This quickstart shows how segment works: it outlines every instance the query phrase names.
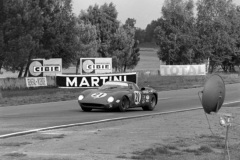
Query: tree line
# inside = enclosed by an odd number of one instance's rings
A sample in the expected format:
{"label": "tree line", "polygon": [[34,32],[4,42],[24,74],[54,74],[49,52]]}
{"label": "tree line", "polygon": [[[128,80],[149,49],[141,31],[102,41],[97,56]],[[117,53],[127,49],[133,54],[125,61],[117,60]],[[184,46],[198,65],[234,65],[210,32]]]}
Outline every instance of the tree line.
{"label": "tree line", "polygon": [[162,10],[162,15],[159,19],[155,20],[148,24],[145,30],[137,28],[135,36],[140,42],[152,42],[156,44],[159,49],[157,54],[160,59],[166,62],[166,64],[191,64],[193,63],[198,64],[203,63],[209,60],[210,64],[210,73],[220,66],[226,72],[234,72],[234,66],[240,66],[240,6],[235,5],[231,0],[197,0],[196,6],[192,0],[165,0]]}
{"label": "tree line", "polygon": [[71,65],[76,65],[76,73],[78,73],[79,59],[83,57],[112,57],[114,70],[122,72],[129,68],[134,68],[137,64],[139,60],[139,54],[138,41],[134,39],[136,28],[135,26],[136,20],[132,18],[128,18],[124,24],[120,24],[120,22],[117,18],[118,13],[113,3],[107,4],[100,6],[96,4],[89,7],[86,11],[82,11],[76,16],[72,11],[72,0],[0,0],[0,70],[3,68],[13,72],[18,71],[19,73],[18,77],[26,77],[28,72],[28,67],[31,59],[38,58],[43,58],[47,59],[52,58],[62,58],[63,67],[67,68]]}

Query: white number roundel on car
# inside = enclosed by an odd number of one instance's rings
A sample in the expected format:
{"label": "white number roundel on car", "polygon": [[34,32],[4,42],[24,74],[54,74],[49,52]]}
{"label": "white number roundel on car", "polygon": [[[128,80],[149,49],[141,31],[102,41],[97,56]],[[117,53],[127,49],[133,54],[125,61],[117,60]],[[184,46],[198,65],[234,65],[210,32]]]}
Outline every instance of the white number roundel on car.
{"label": "white number roundel on car", "polygon": [[135,104],[139,104],[141,100],[141,92],[138,91],[134,91],[134,100]]}
{"label": "white number roundel on car", "polygon": [[107,94],[108,93],[104,93],[98,92],[99,93],[95,93],[91,95],[93,98],[101,98],[106,96]]}

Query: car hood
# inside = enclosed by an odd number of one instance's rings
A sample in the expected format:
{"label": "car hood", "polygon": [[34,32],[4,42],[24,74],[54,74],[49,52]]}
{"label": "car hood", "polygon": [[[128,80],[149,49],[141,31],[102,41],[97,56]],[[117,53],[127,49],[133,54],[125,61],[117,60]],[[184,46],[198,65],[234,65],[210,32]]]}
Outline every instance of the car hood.
{"label": "car hood", "polygon": [[129,92],[125,90],[108,89],[106,90],[95,89],[97,90],[92,90],[86,94],[84,94],[84,99],[80,102],[85,103],[95,103],[104,104],[108,103],[107,100],[110,96],[112,96],[116,99],[119,99],[125,94]]}

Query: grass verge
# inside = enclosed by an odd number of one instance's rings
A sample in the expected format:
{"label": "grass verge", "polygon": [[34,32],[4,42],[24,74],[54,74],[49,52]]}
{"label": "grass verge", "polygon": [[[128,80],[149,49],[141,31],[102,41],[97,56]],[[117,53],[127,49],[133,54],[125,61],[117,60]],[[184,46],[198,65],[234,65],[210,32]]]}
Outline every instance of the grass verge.
{"label": "grass verge", "polygon": [[[189,159],[202,160],[223,159],[224,157],[224,144],[224,138],[223,138],[219,136],[203,135],[205,136],[200,135],[193,138],[180,138],[167,144],[158,144],[155,146],[151,148],[146,149],[142,151],[133,152],[133,157],[132,155],[131,159],[146,160],[158,159],[165,160],[177,160],[175,159],[182,160]],[[232,144],[234,145],[230,146],[230,151],[232,159],[237,159],[239,155],[238,150],[240,149],[239,144]],[[221,144],[221,148],[218,147],[218,144]],[[179,142],[184,142],[184,146],[183,144]]]}

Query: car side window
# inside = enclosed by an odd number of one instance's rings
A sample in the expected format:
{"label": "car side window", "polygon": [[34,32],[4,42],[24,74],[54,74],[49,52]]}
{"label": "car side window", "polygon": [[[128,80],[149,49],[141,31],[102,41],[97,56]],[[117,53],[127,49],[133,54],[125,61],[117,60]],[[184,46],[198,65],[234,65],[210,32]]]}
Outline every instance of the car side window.
{"label": "car side window", "polygon": [[133,90],[131,89],[133,89],[133,85],[131,84],[129,84],[129,89]]}

